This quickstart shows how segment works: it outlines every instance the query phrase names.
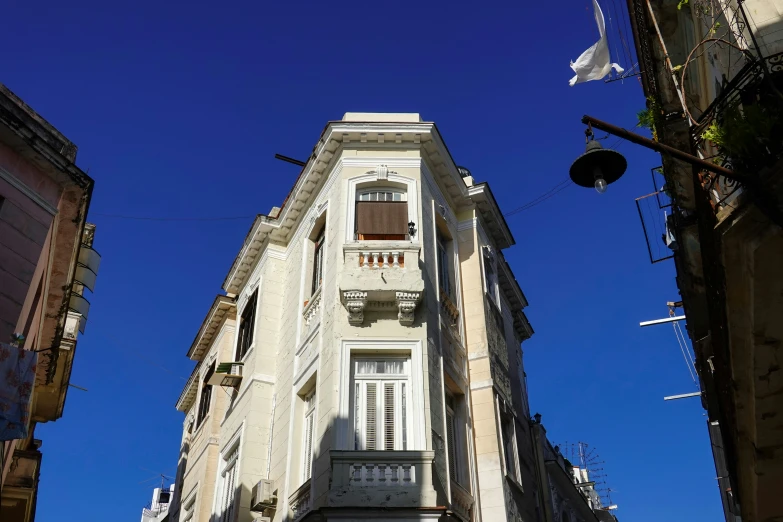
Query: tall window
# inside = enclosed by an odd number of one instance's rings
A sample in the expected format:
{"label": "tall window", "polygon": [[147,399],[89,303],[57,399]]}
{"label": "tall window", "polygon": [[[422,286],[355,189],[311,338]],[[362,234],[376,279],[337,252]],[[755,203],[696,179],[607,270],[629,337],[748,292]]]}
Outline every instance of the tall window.
{"label": "tall window", "polygon": [[450,392],[446,391],[446,434],[448,450],[449,464],[449,473],[451,480],[458,483],[461,481],[460,472],[460,458],[458,446],[459,434],[459,427],[457,424],[456,402],[454,396]]}
{"label": "tall window", "polygon": [[235,510],[237,472],[237,465],[239,449],[239,444],[236,445],[224,458],[223,467],[220,479],[221,481],[220,494],[218,498],[219,505],[218,522],[233,522]]}
{"label": "tall window", "polygon": [[520,482],[518,454],[517,450],[514,423],[513,418],[506,416],[501,416],[502,430],[506,470],[506,474],[518,482]]}
{"label": "tall window", "polygon": [[205,374],[202,384],[199,401],[196,425],[200,426],[202,422],[206,417],[209,411],[211,400],[212,390],[212,386],[207,383],[213,374],[215,369],[215,363],[213,363]]}
{"label": "tall window", "polygon": [[358,191],[356,205],[356,239],[361,240],[405,240],[408,236],[408,216],[407,193],[400,190],[388,188],[375,188]]}
{"label": "tall window", "polygon": [[305,407],[304,417],[303,450],[303,483],[310,479],[312,475],[313,455],[313,439],[315,420],[315,415],[316,393],[314,389],[312,392],[305,397],[304,402]]}
{"label": "tall window", "polygon": [[256,289],[250,298],[242,311],[239,328],[239,333],[236,354],[236,361],[241,361],[249,350],[253,342],[258,290]]}
{"label": "tall window", "polygon": [[451,283],[450,266],[448,251],[448,241],[438,230],[437,235],[437,256],[438,272],[440,289],[449,297],[452,297]]}
{"label": "tall window", "polygon": [[314,243],[313,260],[313,267],[312,282],[311,295],[315,294],[320,287],[323,279],[324,242],[325,232],[325,227],[323,227],[319,233]]}
{"label": "tall window", "polygon": [[395,358],[373,359],[356,358],[352,361],[353,367],[353,398],[354,448],[358,450],[404,450],[408,449],[410,397],[409,370],[410,362],[409,358]]}
{"label": "tall window", "polygon": [[494,257],[488,247],[484,247],[484,269],[486,290],[494,304],[498,304],[497,292],[498,280]]}

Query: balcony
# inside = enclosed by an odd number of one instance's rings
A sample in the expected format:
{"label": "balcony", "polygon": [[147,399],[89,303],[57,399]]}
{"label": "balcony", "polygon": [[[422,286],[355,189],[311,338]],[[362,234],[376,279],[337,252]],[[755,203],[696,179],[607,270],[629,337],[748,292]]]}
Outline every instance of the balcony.
{"label": "balcony", "polygon": [[452,480],[450,484],[451,492],[451,508],[459,517],[466,521],[471,521],[471,512],[474,502],[472,495],[468,491]]}
{"label": "balcony", "polygon": [[291,518],[292,522],[296,522],[302,518],[311,511],[312,507],[311,485],[311,481],[307,480],[304,484],[293,493],[289,498],[288,504],[291,511]]}
{"label": "balcony", "polygon": [[424,285],[419,259],[420,247],[408,241],[360,241],[343,245],[344,267],[340,276],[340,293],[343,304],[348,312],[348,320],[351,325],[362,326],[365,312],[397,312],[397,317],[402,325],[413,325],[415,311],[422,297]]}
{"label": "balcony", "polygon": [[436,495],[432,482],[432,465],[434,458],[434,451],[331,451],[332,477],[332,484],[329,496],[330,506],[349,507],[364,507],[370,505],[380,507],[405,507],[412,508],[436,506]]}

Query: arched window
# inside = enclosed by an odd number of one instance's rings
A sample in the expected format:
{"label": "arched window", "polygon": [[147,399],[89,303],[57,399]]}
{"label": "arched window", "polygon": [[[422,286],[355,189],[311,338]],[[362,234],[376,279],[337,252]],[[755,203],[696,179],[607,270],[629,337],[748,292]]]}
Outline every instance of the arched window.
{"label": "arched window", "polygon": [[356,195],[356,213],[355,226],[356,240],[406,240],[408,236],[408,215],[407,192],[403,189],[388,187],[371,187],[357,190]]}

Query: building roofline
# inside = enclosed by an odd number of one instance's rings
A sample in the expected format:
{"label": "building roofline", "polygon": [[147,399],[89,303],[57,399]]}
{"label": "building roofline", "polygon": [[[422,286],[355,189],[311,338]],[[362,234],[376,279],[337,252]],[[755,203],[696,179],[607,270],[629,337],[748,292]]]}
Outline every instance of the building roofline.
{"label": "building roofline", "polygon": [[236,303],[234,298],[223,295],[217,295],[213,302],[186,355],[191,359],[199,361],[203,358],[211,343],[218,328],[231,312],[236,310]]}
{"label": "building roofline", "polygon": [[513,237],[486,182],[471,187],[467,187],[436,125],[432,122],[409,122],[345,121],[339,120],[327,122],[311,153],[279,210],[273,215],[260,214],[254,219],[241,248],[221,285],[228,294],[236,294],[245,283],[260,254],[270,241],[278,243],[287,243],[302,218],[308,211],[328,171],[346,144],[357,143],[371,143],[387,139],[418,146],[422,152],[422,162],[427,157],[434,166],[430,169],[452,198],[461,196],[468,202],[478,202],[484,220],[496,226],[488,226],[499,248],[505,248],[514,244]]}

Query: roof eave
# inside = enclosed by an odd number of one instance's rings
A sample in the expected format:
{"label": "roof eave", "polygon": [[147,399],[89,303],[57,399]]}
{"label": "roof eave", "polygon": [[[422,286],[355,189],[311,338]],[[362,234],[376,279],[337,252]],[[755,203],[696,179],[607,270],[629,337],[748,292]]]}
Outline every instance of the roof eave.
{"label": "roof eave", "polygon": [[214,331],[226,318],[231,311],[235,311],[236,305],[234,299],[228,296],[218,295],[214,300],[196,336],[186,355],[191,359],[199,361],[202,359],[204,354],[199,352],[199,350],[205,342],[211,342]]}

